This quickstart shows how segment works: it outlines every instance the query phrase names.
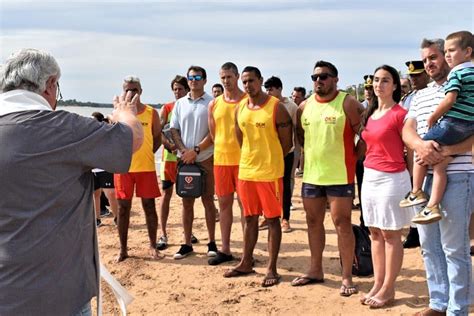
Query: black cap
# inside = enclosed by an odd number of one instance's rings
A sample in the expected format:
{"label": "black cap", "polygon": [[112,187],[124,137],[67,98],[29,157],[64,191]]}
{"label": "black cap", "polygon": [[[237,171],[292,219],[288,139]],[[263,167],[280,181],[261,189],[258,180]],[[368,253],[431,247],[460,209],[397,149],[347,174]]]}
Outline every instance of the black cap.
{"label": "black cap", "polygon": [[373,87],[373,82],[374,76],[372,75],[365,75],[364,78],[364,88],[369,87]]}
{"label": "black cap", "polygon": [[419,74],[425,71],[423,62],[419,60],[414,60],[416,61],[409,61],[405,62],[405,63],[408,68],[407,74],[409,75],[414,74]]}

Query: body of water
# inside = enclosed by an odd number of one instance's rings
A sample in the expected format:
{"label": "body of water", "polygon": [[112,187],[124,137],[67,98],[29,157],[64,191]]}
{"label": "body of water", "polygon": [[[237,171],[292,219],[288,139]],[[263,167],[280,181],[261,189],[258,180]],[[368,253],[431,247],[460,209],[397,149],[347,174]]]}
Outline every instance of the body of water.
{"label": "body of water", "polygon": [[[106,116],[112,113],[113,109],[113,108],[109,107],[105,108],[106,107],[94,107],[72,106],[59,106],[58,105],[57,110],[62,110],[81,115],[87,117],[91,117],[92,112],[99,112]],[[162,151],[162,147],[160,147],[155,154],[155,163],[157,172],[159,172]]]}

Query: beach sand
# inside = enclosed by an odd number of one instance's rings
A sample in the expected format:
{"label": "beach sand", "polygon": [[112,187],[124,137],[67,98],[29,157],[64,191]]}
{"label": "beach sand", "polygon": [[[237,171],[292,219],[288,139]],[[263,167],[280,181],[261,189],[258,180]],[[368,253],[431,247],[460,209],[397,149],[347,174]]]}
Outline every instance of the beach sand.
{"label": "beach sand", "polygon": [[[162,315],[173,314],[220,315],[280,314],[305,315],[379,315],[409,315],[421,310],[428,305],[427,290],[424,267],[419,248],[405,250],[402,270],[396,285],[396,298],[393,306],[379,310],[372,310],[360,304],[358,294],[348,297],[341,297],[339,293],[341,273],[335,231],[328,211],[325,218],[326,236],[326,244],[323,261],[326,283],[293,288],[290,283],[293,278],[305,272],[309,264],[310,255],[307,243],[307,227],[300,195],[301,178],[297,178],[292,204],[297,208],[291,214],[292,233],[283,234],[278,266],[278,271],[283,280],[279,285],[269,288],[262,288],[260,284],[264,275],[267,261],[267,239],[268,231],[261,231],[254,255],[257,261],[255,268],[257,274],[229,279],[223,277],[224,271],[238,263],[235,261],[217,266],[208,266],[206,253],[208,240],[203,208],[200,200],[196,200],[193,233],[201,240],[199,244],[194,245],[195,254],[181,260],[174,260],[173,255],[179,248],[182,241],[181,204],[180,198],[174,195],[172,199],[168,227],[170,247],[163,251],[167,258],[159,261],[148,259],[148,239],[144,216],[139,199],[134,198],[128,240],[130,258],[120,263],[114,263],[119,250],[118,234],[111,217],[103,219],[104,226],[98,229],[101,261],[121,284],[136,298],[128,307],[129,315]],[[231,245],[234,255],[240,257],[242,253],[242,233],[238,205],[234,203],[234,223],[232,228]],[[102,281],[104,315],[120,315],[119,307],[108,285]],[[371,288],[373,277],[354,277],[354,281],[363,294]],[[360,210],[353,210],[353,223],[359,223]],[[216,235],[218,247],[220,243],[220,229],[217,222]],[[157,210],[160,205],[157,198]],[[470,312],[474,313],[472,306]]]}

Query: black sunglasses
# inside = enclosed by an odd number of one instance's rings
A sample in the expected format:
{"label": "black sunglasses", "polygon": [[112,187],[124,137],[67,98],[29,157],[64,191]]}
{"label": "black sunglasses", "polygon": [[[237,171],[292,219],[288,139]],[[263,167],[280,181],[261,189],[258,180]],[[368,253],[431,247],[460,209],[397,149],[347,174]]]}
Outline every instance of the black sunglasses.
{"label": "black sunglasses", "polygon": [[135,89],[126,89],[125,92],[127,92],[138,93],[139,91],[139,89],[137,88],[133,88]]}
{"label": "black sunglasses", "polygon": [[312,82],[313,80],[314,82],[318,80],[318,78],[322,81],[323,81],[329,78],[330,77],[335,77],[332,74],[328,73],[323,73],[319,74],[315,74],[311,75]]}

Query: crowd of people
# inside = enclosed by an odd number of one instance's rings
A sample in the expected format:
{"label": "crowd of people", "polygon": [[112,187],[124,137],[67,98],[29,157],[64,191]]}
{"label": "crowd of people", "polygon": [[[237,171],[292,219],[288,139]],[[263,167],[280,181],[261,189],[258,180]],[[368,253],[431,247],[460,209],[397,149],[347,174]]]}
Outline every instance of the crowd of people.
{"label": "crowd of people", "polygon": [[[260,230],[268,229],[268,266],[261,284],[265,288],[277,285],[281,278],[277,270],[282,233],[291,233],[290,216],[295,174],[303,173],[301,194],[308,228],[309,265],[307,271],[290,282],[296,287],[325,282],[323,260],[325,241],[324,217],[328,207],[335,228],[342,269],[339,295],[349,297],[360,292],[352,276],[355,242],[351,221],[356,175],[361,212],[361,224],[370,234],[374,272],[372,289],[360,296],[360,303],[373,309],[386,308],[395,298],[396,280],[402,266],[404,248],[421,246],[430,301],[428,307],[416,315],[467,315],[474,289],[471,283],[473,246],[474,170],[472,158],[474,109],[474,36],[466,30],[450,34],[446,39],[422,40],[420,60],[407,62],[407,77],[400,78],[399,71],[388,65],[379,66],[369,75],[364,76],[364,98],[363,102],[338,88],[339,74],[337,67],[329,61],[318,60],[311,71],[312,95],[306,96],[305,88],[295,87],[290,99],[283,96],[283,80],[274,76],[264,80],[258,67],[246,66],[241,73],[233,62],[227,62],[219,68],[220,83],[212,87],[212,96],[206,93],[207,73],[203,67],[191,65],[184,76],[176,76],[170,83],[176,100],[164,105],[159,112],[141,101],[142,87],[139,77],[127,75],[122,84],[123,95],[114,98],[114,111],[106,123],[98,113],[88,118],[55,109],[59,96],[60,67],[50,54],[34,49],[22,49],[6,60],[0,71],[0,141],[6,145],[0,154],[0,177],[3,193],[0,205],[0,315],[39,314],[91,315],[90,301],[99,291],[97,235],[100,189],[109,197],[120,240],[118,263],[128,258],[127,238],[133,195],[141,198],[148,232],[150,256],[157,261],[165,256],[159,251],[168,248],[167,222],[179,165],[197,164],[203,172],[204,184],[200,197],[204,207],[208,238],[208,265],[217,265],[235,260],[232,249],[233,206],[236,195],[243,234],[242,258],[235,266],[225,271],[224,278],[240,277],[255,273],[253,254]],[[181,197],[183,242],[172,258],[183,260],[194,252],[193,245],[199,240],[192,234],[195,197]],[[161,146],[163,150],[160,168],[161,191],[155,168],[154,154]],[[215,233],[217,217],[220,226],[221,242],[218,248]],[[411,225],[409,235],[402,242],[402,229]],[[161,196],[158,213],[154,201]],[[217,196],[219,213],[213,200]]]}

